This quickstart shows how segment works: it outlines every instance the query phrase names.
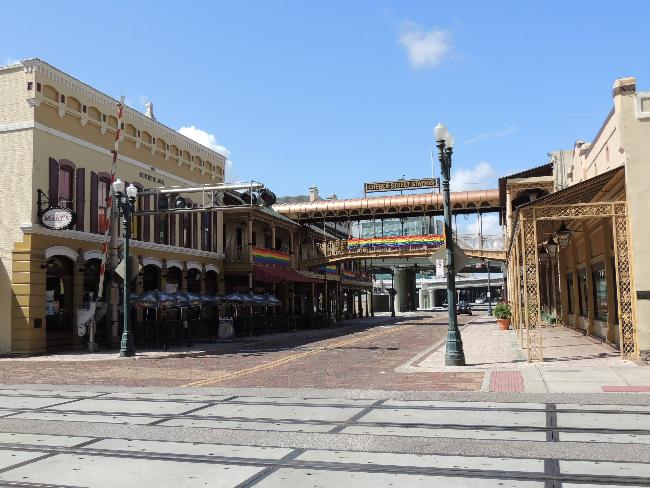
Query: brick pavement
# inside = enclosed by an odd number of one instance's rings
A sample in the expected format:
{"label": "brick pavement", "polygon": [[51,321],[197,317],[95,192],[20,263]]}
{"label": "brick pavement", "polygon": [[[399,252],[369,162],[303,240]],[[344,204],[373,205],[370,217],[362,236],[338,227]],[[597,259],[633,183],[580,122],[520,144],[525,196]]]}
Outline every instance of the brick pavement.
{"label": "brick pavement", "polygon": [[[395,390],[458,391],[480,389],[484,372],[400,373],[394,370],[410,358],[443,339],[446,333],[446,319],[438,313],[371,321],[356,320],[356,326],[330,329],[308,334],[285,334],[271,341],[234,343],[199,357],[167,357],[142,359],[83,361],[0,360],[0,384],[58,384],[144,386],[178,386],[196,383],[203,386],[349,388]],[[387,321],[397,324],[390,327],[376,327]],[[223,376],[229,379],[223,381],[205,381]],[[389,333],[378,335],[383,329]],[[251,373],[240,373],[252,369]]]}
{"label": "brick pavement", "polygon": [[524,392],[524,382],[522,374],[518,371],[492,371],[490,378],[490,392]]}

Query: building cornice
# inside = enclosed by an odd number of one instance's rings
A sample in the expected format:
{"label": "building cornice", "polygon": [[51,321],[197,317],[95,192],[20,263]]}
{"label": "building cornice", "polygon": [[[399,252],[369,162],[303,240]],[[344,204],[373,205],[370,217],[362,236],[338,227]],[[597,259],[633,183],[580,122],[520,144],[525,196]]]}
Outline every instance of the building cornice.
{"label": "building cornice", "polygon": [[19,122],[4,124],[0,124],[0,133],[17,131],[29,129],[34,129],[34,123],[30,121],[26,121],[24,122]]}
{"label": "building cornice", "polygon": [[[37,73],[71,90],[104,107],[107,113],[113,113],[116,109],[117,100],[82,82],[47,63],[37,58],[21,61],[25,73]],[[146,116],[133,108],[125,106],[125,120],[135,121],[143,127],[162,133],[168,142],[174,141],[209,157],[205,159],[217,160],[222,159],[227,160],[228,156],[205,146],[183,135],[171,128]]]}
{"label": "building cornice", "polygon": [[[99,146],[79,138],[44,125],[37,122],[27,121],[8,124],[0,124],[0,133],[18,131],[22,130],[37,129],[54,136],[100,153],[110,157],[112,154],[109,149]],[[196,182],[183,178],[151,165],[120,154],[118,152],[118,160],[160,175],[166,178],[170,179],[187,186],[201,186],[201,183]]]}
{"label": "building cornice", "polygon": [[[63,132],[57,130],[36,122],[33,125],[34,128],[42,131],[70,142],[72,142],[110,157],[112,154],[110,150]],[[154,172],[160,175],[186,185],[193,185],[200,186],[200,183],[185,179],[174,174],[157,168],[153,166],[123,155],[118,153],[118,160],[122,161],[142,169]]]}
{"label": "building cornice", "polygon": [[[102,243],[106,241],[104,235],[72,230],[53,230],[47,229],[39,225],[29,224],[23,224],[19,226],[23,234],[31,234],[52,236],[94,243]],[[183,254],[189,256],[207,258],[217,260],[221,260],[225,258],[225,254],[188,248],[141,241],[132,239],[130,242],[131,247],[144,250],[151,250],[163,252]],[[118,240],[123,243],[123,237]]]}

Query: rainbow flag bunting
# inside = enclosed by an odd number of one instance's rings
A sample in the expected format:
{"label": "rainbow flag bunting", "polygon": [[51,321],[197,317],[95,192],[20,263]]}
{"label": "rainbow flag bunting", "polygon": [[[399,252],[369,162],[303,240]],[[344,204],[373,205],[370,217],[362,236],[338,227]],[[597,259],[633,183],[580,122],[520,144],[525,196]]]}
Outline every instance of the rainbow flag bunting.
{"label": "rainbow flag bunting", "polygon": [[314,268],[313,269],[314,272],[326,274],[331,275],[336,275],[337,273],[337,269],[336,265],[328,265],[326,266],[321,266]]}
{"label": "rainbow flag bunting", "polygon": [[290,257],[288,254],[273,250],[269,249],[258,248],[254,247],[253,250],[253,262],[257,264],[270,265],[275,266],[286,267],[290,267]]}
{"label": "rainbow flag bunting", "polygon": [[342,269],[342,277],[346,278],[347,279],[358,281],[371,281],[371,279],[370,275],[360,271],[356,271],[348,270],[344,269],[343,271]]}
{"label": "rainbow flag bunting", "polygon": [[365,248],[387,248],[396,249],[414,246],[430,248],[438,248],[444,244],[444,235],[406,235],[404,236],[396,236],[369,238],[354,238],[348,239],[347,246],[349,251],[353,251]]}

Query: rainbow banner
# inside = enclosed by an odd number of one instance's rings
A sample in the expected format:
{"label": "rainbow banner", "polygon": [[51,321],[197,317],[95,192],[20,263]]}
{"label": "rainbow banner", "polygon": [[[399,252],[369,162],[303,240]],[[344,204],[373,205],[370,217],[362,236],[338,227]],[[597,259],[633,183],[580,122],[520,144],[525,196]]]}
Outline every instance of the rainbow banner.
{"label": "rainbow banner", "polygon": [[354,238],[348,239],[347,244],[348,251],[356,251],[360,249],[387,248],[396,249],[410,247],[415,247],[438,248],[444,244],[444,235],[406,235],[404,236],[392,236],[369,238]]}
{"label": "rainbow banner", "polygon": [[342,276],[349,279],[356,280],[358,279],[357,275],[358,274],[353,271],[344,269],[343,271],[342,269]]}
{"label": "rainbow banner", "polygon": [[342,277],[348,279],[356,281],[371,281],[371,276],[366,273],[359,271],[355,271],[343,269],[342,272]]}
{"label": "rainbow banner", "polygon": [[320,266],[312,269],[313,273],[314,272],[330,275],[336,275],[337,273],[337,266],[335,265],[329,265],[325,266]]}
{"label": "rainbow banner", "polygon": [[290,258],[289,254],[288,254],[273,250],[254,247],[253,250],[253,261],[255,264],[272,265],[272,266],[289,267],[290,265]]}

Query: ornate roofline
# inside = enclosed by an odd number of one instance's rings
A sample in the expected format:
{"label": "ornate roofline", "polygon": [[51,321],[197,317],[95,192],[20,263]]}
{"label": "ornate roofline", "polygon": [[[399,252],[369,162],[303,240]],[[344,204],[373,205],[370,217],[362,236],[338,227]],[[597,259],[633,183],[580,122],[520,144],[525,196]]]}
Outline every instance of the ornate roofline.
{"label": "ornate roofline", "polygon": [[[51,65],[37,58],[31,58],[7,67],[14,68],[21,65],[26,73],[38,73],[82,95],[90,100],[107,109],[108,114],[113,112],[118,101],[98,90]],[[167,138],[166,142],[174,141],[205,155],[209,155],[206,159],[216,160],[223,159],[224,164],[229,159],[226,155],[207,147],[181,134],[177,131],[157,121],[150,119],[140,112],[130,107],[125,105],[125,113],[126,117],[151,130],[160,132]]]}

